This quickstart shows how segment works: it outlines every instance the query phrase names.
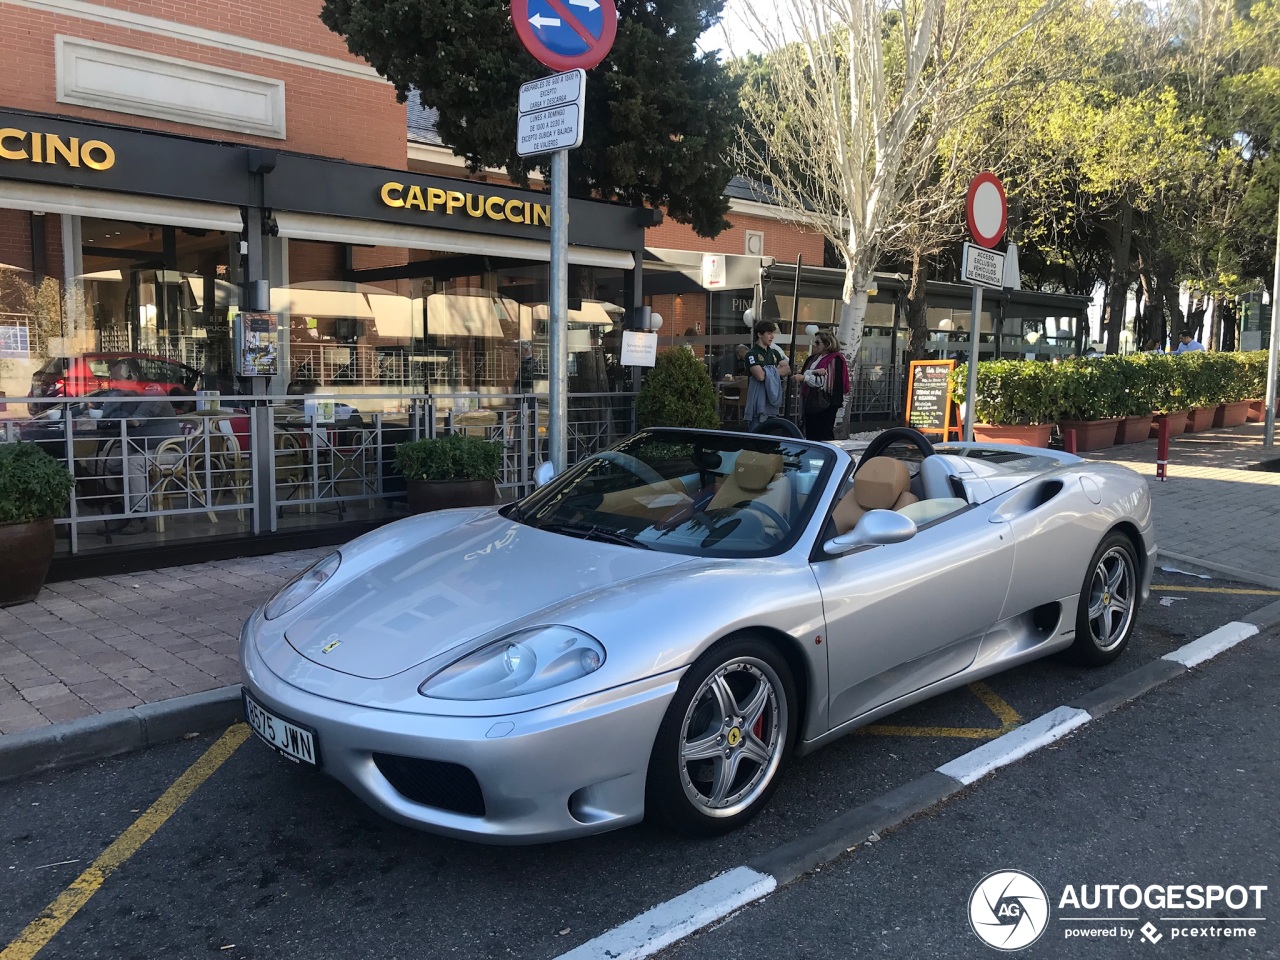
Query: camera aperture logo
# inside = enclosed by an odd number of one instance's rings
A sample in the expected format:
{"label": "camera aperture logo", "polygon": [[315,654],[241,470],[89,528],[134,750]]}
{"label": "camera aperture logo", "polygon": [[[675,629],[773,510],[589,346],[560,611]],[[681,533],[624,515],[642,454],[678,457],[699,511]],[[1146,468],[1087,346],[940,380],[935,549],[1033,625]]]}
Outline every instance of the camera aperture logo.
{"label": "camera aperture logo", "polygon": [[973,931],[984,943],[998,950],[1015,951],[1029,946],[1041,937],[1048,925],[1049,917],[1049,901],[1045,890],[1031,875],[1015,870],[1002,870],[988,875],[974,888],[969,901],[969,918]]}

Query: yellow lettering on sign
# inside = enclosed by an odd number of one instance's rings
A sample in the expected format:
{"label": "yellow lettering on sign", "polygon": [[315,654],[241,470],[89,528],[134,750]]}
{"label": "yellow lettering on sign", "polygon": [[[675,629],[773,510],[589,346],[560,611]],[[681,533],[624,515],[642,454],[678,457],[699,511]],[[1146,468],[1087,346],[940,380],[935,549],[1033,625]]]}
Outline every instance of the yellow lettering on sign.
{"label": "yellow lettering on sign", "polygon": [[439,188],[433,187],[429,187],[426,194],[427,200],[427,208],[428,212],[433,212],[437,206],[445,202],[446,196],[445,191]]}
{"label": "yellow lettering on sign", "polygon": [[[84,143],[80,150],[82,162],[92,169],[100,171],[108,169],[114,165],[116,157],[113,148],[104,142],[97,140],[92,140]],[[99,155],[95,157],[95,152]]]}
{"label": "yellow lettering on sign", "polygon": [[505,219],[503,211],[503,201],[502,197],[492,196],[485,201],[485,210],[488,217],[492,219],[500,221]]}
{"label": "yellow lettering on sign", "polygon": [[546,226],[550,227],[550,212],[549,205],[545,204],[537,204],[533,206],[533,216],[530,222],[534,225]]}
{"label": "yellow lettering on sign", "polygon": [[446,205],[446,213],[452,215],[457,208],[465,205],[465,197],[460,191],[448,191]]}
{"label": "yellow lettering on sign", "polygon": [[402,183],[395,182],[387,182],[382,186],[380,194],[382,200],[384,204],[390,207],[396,208],[404,206],[404,201],[400,195],[404,188]]}
{"label": "yellow lettering on sign", "polygon": [[505,206],[506,219],[516,223],[526,223],[523,212],[524,206],[520,200],[512,199],[507,202]]}
{"label": "yellow lettering on sign", "polygon": [[11,128],[0,128],[0,157],[10,160],[25,160],[28,156],[25,149],[13,149],[5,147],[5,140],[13,139],[21,143],[26,139],[26,132]]}
{"label": "yellow lettering on sign", "polygon": [[56,157],[60,156],[69,166],[78,167],[80,163],[79,138],[71,138],[69,145],[56,135],[48,134],[46,138],[46,163],[56,163]]}
{"label": "yellow lettering on sign", "polygon": [[[475,218],[479,218],[483,216],[484,212],[484,197],[473,194],[466,194],[466,213]],[[474,208],[472,203],[473,199],[475,201]]]}
{"label": "yellow lettering on sign", "polygon": [[[115,155],[113,148],[102,141],[92,140],[81,143],[78,137],[63,138],[57,135],[38,132],[29,132],[13,128],[0,128],[0,158],[8,160],[27,160],[38,163],[57,164],[61,163],[71,167],[86,166],[95,170],[106,170],[115,164]],[[7,147],[5,141],[12,141]]]}
{"label": "yellow lettering on sign", "polygon": [[411,185],[408,190],[404,204],[406,208],[413,208],[421,210],[426,210],[426,205],[420,187],[416,185]]}

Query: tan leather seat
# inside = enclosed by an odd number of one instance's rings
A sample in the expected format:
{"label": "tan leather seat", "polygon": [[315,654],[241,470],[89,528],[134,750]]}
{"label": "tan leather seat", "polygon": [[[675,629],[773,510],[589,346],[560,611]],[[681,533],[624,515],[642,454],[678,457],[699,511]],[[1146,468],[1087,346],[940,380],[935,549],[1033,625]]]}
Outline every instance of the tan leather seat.
{"label": "tan leather seat", "polygon": [[898,510],[917,501],[917,497],[909,492],[910,474],[904,463],[890,457],[875,457],[860,466],[855,475],[853,489],[843,497],[832,514],[839,535],[851,531],[863,514],[872,509]]}
{"label": "tan leather seat", "polygon": [[780,475],[784,466],[782,454],[768,454],[745,450],[737,456],[733,471],[719,488],[708,506],[709,510],[731,507],[746,501],[761,501],[785,518],[789,518],[790,510],[789,486],[785,477]]}

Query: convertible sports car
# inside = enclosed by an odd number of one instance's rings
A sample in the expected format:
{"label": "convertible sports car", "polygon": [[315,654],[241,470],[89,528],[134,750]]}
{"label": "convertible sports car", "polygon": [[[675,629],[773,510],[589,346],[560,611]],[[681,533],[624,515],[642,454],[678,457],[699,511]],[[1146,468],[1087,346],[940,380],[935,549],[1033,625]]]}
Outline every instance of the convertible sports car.
{"label": "convertible sports car", "polygon": [[583,461],[514,505],[426,513],[394,523],[346,544],[285,586],[244,624],[240,644],[247,720],[260,737],[297,763],[320,767],[392,820],[439,833],[492,843],[536,842],[605,831],[654,815],[685,833],[714,834],[742,825],[766,804],[789,759],[909,704],[1058,650],[1090,665],[1110,662],[1124,650],[1149,589],[1155,553],[1147,484],[1133,471],[1043,449],[962,444],[935,447],[913,430],[898,428],[880,435],[858,462],[832,443],[714,431],[649,429]]}

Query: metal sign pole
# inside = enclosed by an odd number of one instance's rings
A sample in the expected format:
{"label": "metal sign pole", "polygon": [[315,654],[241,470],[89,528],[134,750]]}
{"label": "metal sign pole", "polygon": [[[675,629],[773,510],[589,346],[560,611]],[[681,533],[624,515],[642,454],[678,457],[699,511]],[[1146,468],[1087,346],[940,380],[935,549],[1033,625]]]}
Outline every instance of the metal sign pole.
{"label": "metal sign pole", "polygon": [[568,215],[567,172],[568,150],[555,150],[551,159],[551,223],[549,279],[549,312],[550,410],[548,430],[551,462],[558,474],[568,467],[567,431],[567,359],[567,291],[568,281],[567,258]]}
{"label": "metal sign pole", "polygon": [[973,425],[975,417],[975,404],[977,380],[977,370],[979,351],[979,335],[980,321],[983,299],[983,287],[974,282],[971,306],[971,321],[970,354],[968,363],[967,378],[966,401],[964,415],[964,440],[971,443],[974,439]]}
{"label": "metal sign pole", "polygon": [[1280,355],[1280,296],[1280,207],[1278,205],[1276,259],[1271,300],[1272,312],[1265,398],[1265,417],[1264,448],[1270,448],[1274,446],[1275,425],[1276,417],[1275,412],[1277,393],[1277,368]]}

